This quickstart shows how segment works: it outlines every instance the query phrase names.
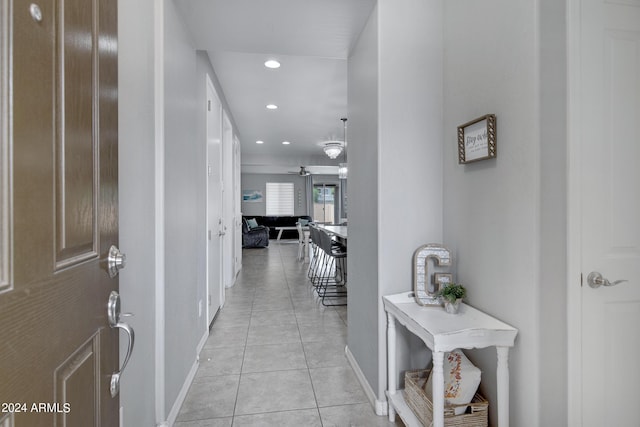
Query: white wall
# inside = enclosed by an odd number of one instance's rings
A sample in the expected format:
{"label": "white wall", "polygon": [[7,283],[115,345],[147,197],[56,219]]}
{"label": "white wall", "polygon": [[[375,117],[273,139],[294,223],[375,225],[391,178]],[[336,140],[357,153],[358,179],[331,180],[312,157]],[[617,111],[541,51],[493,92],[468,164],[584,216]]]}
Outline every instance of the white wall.
{"label": "white wall", "polygon": [[[122,377],[120,402],[123,407],[123,426],[156,426],[155,406],[156,374],[155,346],[156,298],[156,244],[155,227],[158,220],[155,210],[155,156],[154,83],[156,76],[154,69],[154,19],[139,19],[154,10],[154,2],[150,0],[141,0],[134,2],[120,2],[118,7],[119,57],[119,210],[120,248],[127,256],[127,267],[120,272],[120,292],[122,299],[122,311],[135,313],[126,321],[134,328],[136,335],[134,352]],[[126,340],[122,339],[121,361],[124,356]]]}
{"label": "white wall", "polygon": [[[380,0],[349,59],[349,123],[350,127],[349,214],[349,331],[348,346],[378,398],[383,401],[386,387],[386,320],[382,306],[381,296],[412,290],[412,258],[414,250],[425,243],[441,243],[442,237],[442,1],[406,0],[398,1]],[[407,347],[414,345],[412,338],[400,331],[406,343],[400,346],[400,369],[408,369],[412,356]],[[426,353],[418,348],[417,354]]]}
{"label": "white wall", "polygon": [[198,318],[198,277],[197,268],[204,268],[198,261],[198,239],[205,227],[204,218],[196,208],[200,202],[196,184],[201,177],[198,173],[202,168],[198,157],[199,145],[196,130],[198,111],[196,101],[196,55],[193,43],[172,1],[165,0],[164,63],[164,91],[165,108],[164,121],[165,175],[165,338],[165,403],[167,411],[171,410],[196,360],[198,344],[202,336],[202,325],[204,313]]}
{"label": "white wall", "polygon": [[[491,0],[480,3],[457,0],[447,0],[445,4],[444,35],[445,62],[444,67],[444,242],[455,251],[456,279],[467,286],[469,303],[518,328],[519,334],[510,358],[511,387],[510,424],[519,426],[566,425],[566,347],[563,340],[566,334],[564,283],[565,214],[564,67],[564,7],[558,2],[545,1],[541,2]],[[466,165],[457,165],[456,126],[487,113],[497,114],[497,159]],[[496,401],[495,350],[468,351],[469,356],[483,371],[482,390],[492,403]],[[490,407],[491,425],[496,425],[496,405]]]}

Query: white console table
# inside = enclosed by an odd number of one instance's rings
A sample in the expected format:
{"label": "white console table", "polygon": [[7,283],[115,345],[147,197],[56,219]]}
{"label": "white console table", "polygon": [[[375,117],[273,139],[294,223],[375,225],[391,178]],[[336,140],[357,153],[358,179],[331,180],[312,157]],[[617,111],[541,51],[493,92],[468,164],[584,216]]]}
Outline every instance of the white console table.
{"label": "white console table", "polygon": [[455,315],[446,313],[442,307],[419,306],[410,292],[382,297],[388,320],[387,339],[388,383],[387,395],[389,406],[389,420],[394,423],[396,412],[408,427],[422,425],[405,402],[402,391],[397,389],[396,340],[396,321],[403,325],[412,333],[421,338],[433,354],[433,427],[444,427],[444,382],[443,369],[444,353],[458,348],[467,349],[495,346],[497,351],[498,426],[509,427],[509,383],[508,360],[509,347],[513,346],[518,330],[466,304],[461,304],[460,312]]}

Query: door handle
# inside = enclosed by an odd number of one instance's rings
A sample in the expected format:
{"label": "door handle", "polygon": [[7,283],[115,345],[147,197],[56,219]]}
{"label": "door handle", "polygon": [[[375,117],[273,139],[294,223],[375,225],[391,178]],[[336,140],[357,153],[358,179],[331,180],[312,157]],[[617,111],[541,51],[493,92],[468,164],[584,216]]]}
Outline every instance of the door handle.
{"label": "door handle", "polygon": [[121,376],[129,360],[133,350],[135,336],[133,328],[125,322],[121,322],[120,317],[131,316],[133,315],[130,313],[121,313],[120,304],[120,296],[116,291],[112,291],[109,298],[108,307],[108,320],[111,328],[120,329],[124,330],[127,334],[128,338],[128,343],[127,352],[122,365],[119,370],[115,372],[111,375],[110,388],[111,396],[114,397],[118,395]]}
{"label": "door handle", "polygon": [[611,282],[602,276],[602,274],[598,272],[590,272],[587,278],[587,282],[589,286],[595,289],[601,286],[609,287],[617,285],[624,282],[628,282],[629,281],[624,279]]}
{"label": "door handle", "polygon": [[107,261],[107,269],[110,277],[113,278],[118,275],[119,271],[126,266],[126,255],[121,252],[115,245],[112,245],[109,250]]}

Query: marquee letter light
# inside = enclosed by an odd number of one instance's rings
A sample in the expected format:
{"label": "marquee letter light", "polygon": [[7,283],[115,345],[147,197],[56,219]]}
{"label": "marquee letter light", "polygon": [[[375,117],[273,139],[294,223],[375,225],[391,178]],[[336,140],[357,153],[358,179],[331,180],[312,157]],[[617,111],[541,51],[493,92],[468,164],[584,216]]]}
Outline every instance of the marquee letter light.
{"label": "marquee letter light", "polygon": [[437,296],[440,284],[451,282],[451,274],[438,273],[433,276],[435,280],[431,281],[431,277],[428,272],[428,260],[432,258],[434,265],[446,267],[451,266],[452,262],[450,251],[446,248],[439,244],[428,244],[420,247],[414,252],[413,261],[413,286],[414,296],[417,303],[422,306],[433,305],[442,305]]}

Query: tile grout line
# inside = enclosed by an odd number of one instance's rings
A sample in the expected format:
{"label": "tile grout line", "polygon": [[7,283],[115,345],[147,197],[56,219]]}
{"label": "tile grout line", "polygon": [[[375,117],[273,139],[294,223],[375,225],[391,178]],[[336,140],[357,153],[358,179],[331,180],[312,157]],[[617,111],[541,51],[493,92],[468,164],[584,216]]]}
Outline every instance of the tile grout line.
{"label": "tile grout line", "polygon": [[[319,421],[321,426],[325,426],[324,425],[320,411],[316,389],[310,370],[309,363],[307,359],[307,353],[304,347],[304,343],[302,339],[302,335],[300,331],[300,326],[299,321],[294,308],[294,316],[296,320],[296,324],[300,338],[301,343],[305,359],[305,363],[307,367],[307,374],[309,378],[310,383],[313,394]],[[280,257],[283,266],[283,270],[291,302],[293,307],[293,300],[291,297],[291,291],[287,274],[284,268],[284,261],[282,255],[282,253],[279,249]]]}
{"label": "tile grout line", "polygon": [[[288,297],[292,307],[294,313],[294,317],[296,321],[296,327],[302,348],[303,348],[303,354],[305,358],[305,364],[307,365],[307,369],[309,369],[308,362],[306,357],[306,353],[304,351],[304,344],[302,339],[302,335],[300,331],[300,326],[297,317],[295,313],[295,309],[291,295],[291,291],[287,274],[284,263],[283,255],[281,249],[281,243],[278,243],[278,251],[279,255],[280,263],[285,281],[287,287]],[[316,401],[316,407],[317,405],[317,399]]]}
{"label": "tile grout line", "polygon": [[238,402],[239,393],[240,387],[242,380],[245,357],[247,349],[249,333],[251,326],[253,314],[253,305],[255,301],[255,295],[256,291],[254,288],[251,304],[251,308],[248,315],[249,317],[249,322],[246,333],[244,342],[242,358],[242,362],[240,368],[240,370],[234,403],[231,421],[231,427],[235,424],[236,413]]}

